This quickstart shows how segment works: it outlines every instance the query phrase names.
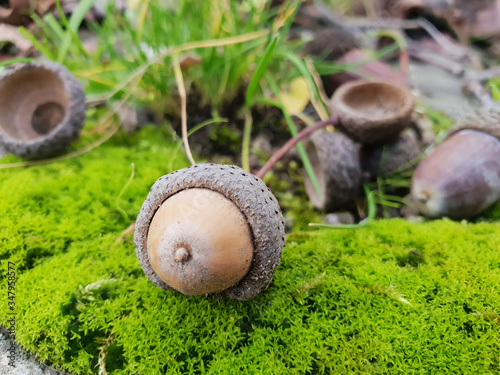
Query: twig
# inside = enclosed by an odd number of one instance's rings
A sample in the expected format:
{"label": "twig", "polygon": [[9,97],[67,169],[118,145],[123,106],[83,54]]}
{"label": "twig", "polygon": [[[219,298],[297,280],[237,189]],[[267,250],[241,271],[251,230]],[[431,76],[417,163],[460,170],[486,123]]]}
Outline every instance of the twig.
{"label": "twig", "polygon": [[116,240],[115,242],[117,243],[123,241],[129,234],[134,233],[135,227],[135,221],[134,221],[124,230]]}
{"label": "twig", "polygon": [[456,76],[462,76],[464,72],[464,66],[461,64],[453,60],[439,56],[432,52],[424,50],[418,47],[410,45],[408,49],[410,56],[416,59],[428,64],[436,67]]}
{"label": "twig", "polygon": [[467,56],[467,54],[464,48],[452,43],[430,22],[424,18],[419,18],[418,21],[419,25],[436,41],[439,45],[453,57],[460,60]]}
{"label": "twig", "polygon": [[324,121],[317,122],[315,125],[305,128],[294,137],[284,144],[268,161],[255,175],[257,177],[263,179],[265,176],[280,159],[288,152],[299,142],[314,132],[329,125],[338,125],[338,116],[333,116],[328,119]]}
{"label": "twig", "polygon": [[179,95],[181,99],[181,113],[182,133],[182,137],[185,149],[186,154],[188,158],[192,165],[195,165],[196,163],[193,157],[189,146],[189,142],[187,132],[187,97],[182,74],[179,61],[176,55],[173,59],[173,65],[176,82],[178,89]]}

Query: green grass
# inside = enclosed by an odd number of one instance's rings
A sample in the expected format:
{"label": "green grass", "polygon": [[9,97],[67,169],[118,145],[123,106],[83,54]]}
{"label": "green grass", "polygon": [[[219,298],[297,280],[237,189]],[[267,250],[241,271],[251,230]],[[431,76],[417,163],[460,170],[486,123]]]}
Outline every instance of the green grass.
{"label": "green grass", "polygon": [[[163,174],[186,165],[184,157],[172,155],[176,147],[165,132],[157,128],[147,128],[135,136],[117,135],[109,142],[82,157],[38,167],[0,171],[1,216],[0,225],[2,278],[0,288],[5,297],[7,261],[16,263],[18,278],[16,289],[17,341],[44,360],[75,374],[94,374],[99,372],[98,359],[102,355],[108,374],[154,374],[171,373],[320,374],[324,373],[403,374],[494,374],[500,372],[500,294],[500,237],[498,224],[467,224],[439,221],[416,225],[399,220],[375,221],[369,228],[342,231],[312,230],[289,234],[282,261],[268,290],[251,302],[217,301],[160,290],[147,280],[138,263],[130,235],[116,242],[129,223],[122,213],[134,218],[153,182]],[[3,298],[0,307],[0,324],[6,325],[7,299]],[[131,163],[135,163],[135,176],[126,190],[119,196],[131,175]]]}

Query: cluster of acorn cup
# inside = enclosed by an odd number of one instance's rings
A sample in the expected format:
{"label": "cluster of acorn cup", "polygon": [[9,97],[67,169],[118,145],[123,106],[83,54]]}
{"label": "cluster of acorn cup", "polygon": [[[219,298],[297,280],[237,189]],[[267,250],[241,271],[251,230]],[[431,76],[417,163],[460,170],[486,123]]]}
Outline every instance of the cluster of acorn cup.
{"label": "cluster of acorn cup", "polygon": [[391,84],[356,80],[341,85],[335,92],[331,100],[331,110],[338,118],[337,131],[324,130],[313,134],[305,145],[322,194],[318,194],[309,178],[305,175],[305,188],[310,200],[316,208],[330,212],[343,208],[351,204],[359,196],[361,183],[366,180],[375,179],[410,164],[421,154],[422,144],[419,133],[412,125],[412,115],[414,111],[414,98],[410,91]]}
{"label": "cluster of acorn cup", "polygon": [[[306,191],[312,203],[320,210],[333,211],[344,207],[358,197],[360,185],[363,180],[386,175],[393,171],[414,168],[426,143],[412,119],[414,101],[411,93],[406,89],[380,82],[368,82],[360,80],[347,83],[339,87],[332,97],[331,104],[332,110],[339,118],[336,132],[322,131],[312,135],[306,145],[322,194],[318,195],[309,178],[305,177]],[[500,112],[482,110],[461,121],[448,132],[447,138],[419,163],[413,175],[410,199],[415,205],[421,215],[431,218],[447,217],[456,220],[472,218],[500,199]]]}

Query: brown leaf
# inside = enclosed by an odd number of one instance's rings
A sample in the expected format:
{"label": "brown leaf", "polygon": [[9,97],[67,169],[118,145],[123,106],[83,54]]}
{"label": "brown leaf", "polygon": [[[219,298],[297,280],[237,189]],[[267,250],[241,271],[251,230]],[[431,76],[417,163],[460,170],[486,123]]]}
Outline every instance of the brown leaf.
{"label": "brown leaf", "polygon": [[[403,76],[392,70],[392,69],[389,65],[377,60],[371,61],[350,71],[346,71],[328,76],[325,80],[325,89],[328,95],[331,95],[336,88],[346,82],[363,78],[365,79],[381,81],[402,87],[406,86]],[[350,64],[354,65],[361,62],[369,60],[369,56],[359,49],[353,49],[347,53],[338,60],[339,63]]]}
{"label": "brown leaf", "polygon": [[424,0],[374,0],[374,9],[376,12],[378,17],[383,18],[394,18],[403,19],[407,17],[412,10],[422,10],[424,7]]}
{"label": "brown leaf", "polygon": [[0,23],[6,23],[12,25],[18,26],[23,25],[29,22],[30,4],[30,0],[9,0],[10,7],[6,7],[0,6]]}
{"label": "brown leaf", "polygon": [[5,24],[0,24],[0,46],[6,43],[11,43],[14,47],[15,52],[13,55],[11,51],[6,51],[0,48],[0,61],[5,61],[13,58],[14,57],[25,57],[29,55],[32,48],[32,43],[28,40],[19,32],[17,27]]}
{"label": "brown leaf", "polygon": [[200,65],[203,61],[200,57],[190,54],[192,55],[186,55],[182,57],[179,63],[180,63],[180,67],[183,71],[193,66]]}
{"label": "brown leaf", "polygon": [[473,37],[486,37],[500,34],[500,0],[425,0],[426,9],[438,17],[445,18],[461,39],[466,40]]}

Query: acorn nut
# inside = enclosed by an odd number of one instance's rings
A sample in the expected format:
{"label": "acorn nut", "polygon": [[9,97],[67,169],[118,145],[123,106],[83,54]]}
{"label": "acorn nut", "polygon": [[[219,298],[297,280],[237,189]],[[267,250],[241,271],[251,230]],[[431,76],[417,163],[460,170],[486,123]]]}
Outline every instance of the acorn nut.
{"label": "acorn nut", "polygon": [[227,297],[239,300],[249,300],[268,287],[276,268],[280,262],[282,251],[285,244],[283,219],[278,202],[262,180],[236,166],[212,164],[198,164],[191,167],[176,171],[160,178],[153,186],[142,207],[137,219],[134,237],[137,256],[147,277],[160,288],[178,291],[187,295],[210,295],[216,297]]}
{"label": "acorn nut", "polygon": [[414,109],[414,100],[412,94],[406,89],[386,83],[358,80],[345,83],[336,90],[331,100],[332,112],[339,116],[338,128],[354,140],[366,144],[394,140],[403,129],[410,125],[412,113]]}
{"label": "acorn nut", "polygon": [[20,65],[8,70],[0,79],[0,141],[8,152],[27,159],[39,159],[52,156],[65,150],[72,142],[78,138],[85,121],[85,94],[82,86],[76,78],[63,66],[59,64],[46,62],[34,62]]}
{"label": "acorn nut", "polygon": [[338,132],[319,131],[312,134],[305,146],[321,191],[322,197],[318,195],[309,177],[305,174],[305,188],[311,202],[318,209],[332,212],[343,207],[357,197],[361,180],[361,172],[358,147],[348,136]]}
{"label": "acorn nut", "polygon": [[451,129],[446,140],[440,145],[426,158],[420,164],[415,171],[412,181],[411,195],[420,213],[430,218],[447,217],[457,220],[472,218],[500,199],[500,113],[491,113],[486,115],[476,115],[464,121]]}

